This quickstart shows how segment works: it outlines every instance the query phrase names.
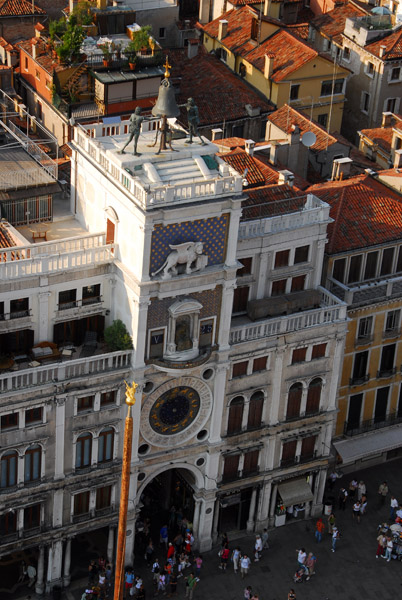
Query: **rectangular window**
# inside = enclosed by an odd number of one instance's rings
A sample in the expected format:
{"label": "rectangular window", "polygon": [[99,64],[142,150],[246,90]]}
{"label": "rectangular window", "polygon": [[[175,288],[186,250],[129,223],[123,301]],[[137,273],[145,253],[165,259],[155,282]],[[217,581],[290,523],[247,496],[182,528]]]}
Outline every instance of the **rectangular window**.
{"label": "rectangular window", "polygon": [[149,357],[151,358],[158,357],[162,357],[164,352],[165,329],[161,329],[159,330],[152,330],[150,333],[150,344]]}
{"label": "rectangular window", "polygon": [[325,343],[321,343],[323,344],[318,344],[313,346],[311,360],[320,358],[325,357],[327,344]]}
{"label": "rectangular window", "polygon": [[361,110],[366,113],[368,113],[369,109],[370,101],[370,94],[366,92],[363,92],[362,94],[361,105]]}
{"label": "rectangular window", "polygon": [[280,295],[285,294],[286,290],[287,279],[282,279],[284,280],[279,280],[275,281],[272,283],[271,296],[276,296]]}
{"label": "rectangular window", "polygon": [[301,291],[305,289],[305,285],[306,275],[301,275],[292,278],[291,287],[291,292]]}
{"label": "rectangular window", "polygon": [[214,319],[204,319],[200,321],[199,345],[200,348],[204,348],[212,346],[213,342]]}
{"label": "rectangular window", "polygon": [[353,373],[352,378],[354,382],[362,380],[363,381],[366,379],[367,373],[368,358],[369,354],[367,350],[363,352],[360,352],[355,354]]}
{"label": "rectangular window", "polygon": [[246,375],[247,373],[248,361],[242,361],[244,362],[235,363],[232,368],[232,378],[240,377]]}
{"label": "rectangular window", "polygon": [[29,298],[23,298],[19,299],[15,299],[10,302],[10,318],[19,318],[24,317],[29,315]]}
{"label": "rectangular window", "polygon": [[361,410],[362,409],[363,395],[362,393],[350,396],[349,400],[348,417],[347,416],[346,430],[349,431],[358,428],[360,424]]}
{"label": "rectangular window", "polygon": [[233,302],[233,313],[245,312],[247,310],[247,306],[249,293],[249,286],[242,286],[244,287],[239,287],[234,291]]}
{"label": "rectangular window", "polygon": [[274,267],[274,269],[290,265],[289,264],[289,259],[290,251],[288,250],[284,250],[282,251],[276,252],[275,257],[275,262]]}
{"label": "rectangular window", "polygon": [[160,28],[159,29],[159,38],[161,39],[165,39],[166,35],[166,28],[162,27]]}
{"label": "rectangular window", "polygon": [[349,47],[345,46],[343,49],[343,59],[347,61],[350,61],[350,56],[351,52]]}
{"label": "rectangular window", "polygon": [[50,90],[51,90],[52,84],[50,80],[46,79],[46,80],[45,84],[47,89]]}
{"label": "rectangular window", "polygon": [[388,98],[386,101],[386,105],[385,110],[386,112],[390,112],[394,113],[395,112],[396,104],[396,98]]}
{"label": "rectangular window", "polygon": [[40,80],[40,72],[41,71],[37,70],[35,72],[36,79],[39,80]]}
{"label": "rectangular window", "polygon": [[29,409],[25,411],[25,425],[28,426],[38,424],[43,422],[43,407],[39,407],[35,408]]}
{"label": "rectangular window", "polygon": [[300,453],[301,460],[305,461],[313,458],[314,456],[315,447],[317,436],[311,436],[309,437],[305,438],[302,440],[301,451],[301,455]]}
{"label": "rectangular window", "polygon": [[79,398],[77,400],[77,412],[83,412],[88,411],[93,409],[94,399],[95,398],[92,394],[92,396],[88,396]]}
{"label": "rectangular window", "polygon": [[377,390],[374,417],[374,422],[377,423],[384,422],[386,419],[388,403],[389,389],[388,385],[387,387],[380,388]]}
{"label": "rectangular window", "polygon": [[29,530],[40,527],[40,523],[41,505],[42,504],[38,503],[25,508],[24,509],[24,530],[28,531]]}
{"label": "rectangular window", "polygon": [[377,269],[378,255],[378,251],[374,251],[376,252],[370,252],[366,254],[366,262],[364,275],[364,279],[370,279],[376,277]]}
{"label": "rectangular window", "polygon": [[402,270],[402,246],[399,246],[397,263],[396,268],[396,272],[401,272]]}
{"label": "rectangular window", "polygon": [[282,451],[281,466],[284,466],[292,464],[295,462],[297,440],[293,440],[288,442],[283,443],[282,447]]}
{"label": "rectangular window", "polygon": [[358,339],[365,339],[370,337],[372,333],[373,325],[373,318],[374,317],[370,316],[369,317],[365,317],[360,319],[358,327],[358,336],[357,334]]}
{"label": "rectangular window", "polygon": [[385,332],[391,332],[399,329],[400,321],[400,317],[401,311],[402,310],[398,309],[397,310],[391,311],[388,312],[386,317],[385,328]]}
{"label": "rectangular window", "polygon": [[224,458],[223,481],[229,481],[238,478],[238,470],[240,455],[238,454],[236,455],[231,455]]}
{"label": "rectangular window", "polygon": [[338,259],[334,261],[333,266],[333,270],[332,275],[334,279],[342,283],[345,281],[345,272],[346,260],[347,259],[343,258],[342,259]]}
{"label": "rectangular window", "polygon": [[1,430],[3,431],[7,429],[9,429],[18,428],[19,420],[19,413],[15,412],[17,413],[10,413],[1,416]]}
{"label": "rectangular window", "polygon": [[391,78],[390,76],[391,81],[398,81],[400,78],[400,74],[401,70],[400,67],[394,67],[391,72]]}
{"label": "rectangular window", "polygon": [[300,84],[292,84],[290,88],[290,100],[297,100],[299,96]]}
{"label": "rectangular window", "polygon": [[17,511],[15,510],[13,511],[7,512],[0,516],[0,535],[5,536],[11,535],[17,532]]}
{"label": "rectangular window", "polygon": [[248,275],[252,273],[252,257],[249,257],[245,258],[239,258],[239,263],[240,261],[243,266],[237,271],[237,276],[243,276]]}
{"label": "rectangular window", "polygon": [[105,487],[99,488],[96,491],[96,510],[101,510],[107,508],[111,506],[111,498],[112,486],[110,485]]}
{"label": "rectangular window", "polygon": [[27,72],[28,70],[28,59],[26,56],[24,59],[24,67]]}
{"label": "rectangular window", "polygon": [[307,347],[303,347],[305,348],[297,348],[293,350],[292,355],[292,364],[303,362],[307,359],[306,358]]}
{"label": "rectangular window", "polygon": [[325,128],[327,127],[328,123],[328,113],[322,113],[317,116],[317,121],[319,125]]}
{"label": "rectangular window", "polygon": [[341,79],[336,79],[333,84],[332,80],[324,81],[322,82],[321,91],[321,96],[328,96],[332,95],[332,90],[334,94],[339,94],[343,93],[344,78]]}
{"label": "rectangular window", "polygon": [[392,271],[393,261],[395,248],[393,247],[391,248],[387,248],[383,250],[382,260],[381,265],[380,274],[381,276],[390,274]]}
{"label": "rectangular window", "polygon": [[366,65],[366,74],[372,77],[374,76],[374,64],[372,62],[368,62]]}
{"label": "rectangular window", "polygon": [[223,48],[220,48],[220,57],[222,61],[226,63],[227,61],[228,55],[227,51]]}
{"label": "rectangular window", "polygon": [[362,255],[358,255],[356,256],[352,256],[350,262],[348,279],[348,283],[350,283],[360,281],[360,276],[362,260]]}
{"label": "rectangular window", "polygon": [[101,301],[100,292],[100,284],[95,284],[97,285],[93,285],[87,286],[82,288],[82,305],[86,305],[96,303]]}
{"label": "rectangular window", "polygon": [[243,476],[248,476],[257,473],[258,469],[259,450],[252,450],[244,454],[244,459],[243,468],[242,472]]}
{"label": "rectangular window", "polygon": [[305,246],[298,247],[295,249],[294,264],[296,264],[303,263],[308,261],[309,249],[309,245],[305,245]]}
{"label": "rectangular window", "polygon": [[90,493],[91,492],[87,491],[74,495],[74,516],[85,514],[89,512],[89,501]]}
{"label": "rectangular window", "polygon": [[267,360],[267,356],[262,356],[264,357],[260,357],[253,360],[253,366],[252,371],[253,373],[263,371],[266,369]]}
{"label": "rectangular window", "polygon": [[395,356],[396,344],[389,344],[382,347],[381,359],[380,364],[379,375],[380,377],[389,376],[393,375],[394,369],[394,364]]}
{"label": "rectangular window", "polygon": [[72,290],[67,290],[60,292],[59,293],[59,310],[62,310],[76,307],[76,300],[77,290],[75,289],[70,289]]}
{"label": "rectangular window", "polygon": [[111,391],[105,392],[101,394],[100,403],[101,407],[113,405],[116,403],[116,392],[117,391],[113,390]]}

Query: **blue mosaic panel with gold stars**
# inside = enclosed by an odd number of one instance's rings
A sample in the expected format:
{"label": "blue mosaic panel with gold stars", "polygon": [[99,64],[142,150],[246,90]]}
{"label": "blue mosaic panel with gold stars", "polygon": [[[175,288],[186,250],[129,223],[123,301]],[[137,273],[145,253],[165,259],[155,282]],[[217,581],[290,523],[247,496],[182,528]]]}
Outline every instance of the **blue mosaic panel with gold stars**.
{"label": "blue mosaic panel with gold stars", "polygon": [[156,225],[152,235],[151,255],[150,266],[150,273],[157,271],[164,263],[170,251],[169,245],[174,245],[186,242],[203,242],[203,254],[208,255],[208,265],[223,264],[225,259],[226,245],[229,216],[230,215],[226,214],[218,217],[172,224],[166,226],[160,225]]}

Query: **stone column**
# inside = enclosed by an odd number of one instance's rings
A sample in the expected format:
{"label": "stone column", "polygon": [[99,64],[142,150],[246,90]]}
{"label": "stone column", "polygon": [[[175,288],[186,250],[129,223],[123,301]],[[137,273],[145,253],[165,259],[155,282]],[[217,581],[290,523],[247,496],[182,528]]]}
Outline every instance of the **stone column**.
{"label": "stone column", "polygon": [[276,483],[273,485],[272,496],[269,511],[269,517],[271,518],[275,517],[274,516],[276,506],[277,496],[278,486]]}
{"label": "stone column", "polygon": [[210,422],[209,443],[218,443],[221,439],[222,416],[225,402],[225,394],[227,371],[229,364],[219,364],[216,368],[216,375],[214,380],[213,395],[214,398],[212,412]]}
{"label": "stone column", "polygon": [[198,500],[200,508],[197,536],[198,534],[197,545],[199,552],[205,552],[211,550],[212,546],[212,530],[215,524],[214,513],[215,496],[216,492],[212,491],[204,494],[203,498]]}
{"label": "stone column", "polygon": [[231,321],[234,290],[236,286],[235,281],[227,281],[223,287],[220,315],[220,322],[218,336],[219,351],[230,350],[229,338]]}
{"label": "stone column", "polygon": [[48,562],[47,566],[46,587],[46,593],[50,592],[51,588],[52,573],[53,553],[53,549],[52,544],[49,544],[48,549]]}
{"label": "stone column", "polygon": [[256,503],[257,492],[257,488],[253,488],[250,502],[249,513],[247,523],[247,532],[253,532],[255,523],[254,522],[254,518]]}
{"label": "stone column", "polygon": [[71,538],[67,538],[65,547],[64,564],[64,572],[63,583],[64,587],[66,587],[70,585],[71,578],[70,574],[71,556]]}
{"label": "stone column", "polygon": [[263,528],[267,526],[268,522],[268,516],[269,506],[271,491],[271,486],[272,486],[271,482],[267,482],[262,486],[260,494],[260,500],[257,513],[256,519],[256,523],[257,527]]}
{"label": "stone column", "polygon": [[114,549],[115,531],[115,527],[113,526],[109,526],[108,536],[107,551],[107,558],[108,562],[112,563],[113,562],[114,554]]}
{"label": "stone column", "polygon": [[198,538],[198,533],[200,517],[201,503],[202,502],[200,498],[198,498],[194,497],[195,505],[194,513],[193,518],[193,532],[194,538]]}
{"label": "stone column", "polygon": [[322,511],[323,503],[323,497],[325,488],[326,480],[326,469],[322,469],[317,473],[316,478],[314,489],[314,498],[311,511],[312,516],[317,516],[321,515]]}
{"label": "stone column", "polygon": [[217,498],[215,502],[214,511],[213,523],[212,532],[212,537],[213,543],[217,543],[216,542],[218,538],[218,529],[219,517],[220,509],[219,498]]}
{"label": "stone column", "polygon": [[44,563],[45,549],[44,545],[39,545],[39,554],[37,566],[37,577],[35,585],[35,593],[38,595],[42,595],[44,592]]}
{"label": "stone column", "polygon": [[56,480],[60,479],[64,479],[64,449],[65,445],[64,441],[65,433],[65,397],[56,397],[56,412],[55,435],[55,473],[54,477]]}
{"label": "stone column", "polygon": [[126,566],[132,566],[134,559],[134,552],[135,530],[135,519],[136,521],[135,514],[131,519],[129,514],[127,521],[126,538],[125,565]]}
{"label": "stone column", "polygon": [[57,582],[61,581],[62,575],[62,567],[63,545],[63,541],[60,539],[53,543],[53,549],[52,572],[52,581]]}
{"label": "stone column", "polygon": [[148,307],[151,303],[148,298],[139,298],[133,297],[132,300],[133,304],[132,317],[132,331],[137,333],[134,342],[134,346],[135,352],[133,352],[133,370],[137,369],[144,368],[144,362],[146,346],[147,332],[147,321]]}
{"label": "stone column", "polygon": [[268,260],[271,256],[273,252],[262,252],[260,256],[258,275],[257,292],[256,299],[261,299],[266,296],[265,291],[267,284]]}
{"label": "stone column", "polygon": [[[39,295],[39,332],[38,330],[39,341],[44,341],[49,339],[49,296],[51,296],[51,292],[40,292]],[[57,304],[55,308],[57,311]],[[47,277],[46,279],[46,285],[47,283]]]}

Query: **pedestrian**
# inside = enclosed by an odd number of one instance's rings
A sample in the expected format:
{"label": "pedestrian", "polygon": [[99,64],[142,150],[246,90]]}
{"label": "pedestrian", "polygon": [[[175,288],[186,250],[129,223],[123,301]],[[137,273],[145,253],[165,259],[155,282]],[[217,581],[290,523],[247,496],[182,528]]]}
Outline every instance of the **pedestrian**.
{"label": "pedestrian", "polygon": [[339,509],[344,511],[346,506],[346,502],[347,500],[348,494],[345,488],[341,488],[338,498],[338,503]]}
{"label": "pedestrian", "polygon": [[183,572],[187,565],[187,561],[188,559],[184,552],[182,553],[181,553],[179,557],[178,572],[178,578],[183,577]]}
{"label": "pedestrian", "polygon": [[366,513],[367,507],[367,497],[364,495],[362,495],[362,497],[360,507],[360,511],[361,515],[364,515]]}
{"label": "pedestrian", "polygon": [[377,538],[377,542],[378,544],[377,546],[376,557],[378,560],[379,556],[383,557],[384,555],[387,542],[387,539],[384,533],[380,533]]}
{"label": "pedestrian", "polygon": [[130,591],[134,584],[134,575],[133,570],[130,566],[126,569],[125,576],[125,583],[126,597],[128,593],[130,595]]}
{"label": "pedestrian", "polygon": [[393,548],[393,542],[391,537],[387,535],[386,540],[385,555],[382,557],[384,558],[388,561],[386,562],[390,562]]}
{"label": "pedestrian", "polygon": [[378,490],[379,502],[379,508],[383,506],[385,504],[385,500],[389,490],[388,486],[386,481],[383,481],[380,485]]}
{"label": "pedestrian", "polygon": [[236,573],[237,575],[239,568],[239,562],[241,555],[241,551],[239,547],[236,547],[233,551],[231,559],[233,563],[234,573]]}
{"label": "pedestrian", "polygon": [[255,550],[254,557],[255,555],[254,561],[257,562],[260,560],[263,547],[263,545],[261,537],[258,533],[256,536],[255,546]]}
{"label": "pedestrian", "polygon": [[349,484],[349,489],[348,493],[351,500],[353,501],[355,497],[356,492],[358,485],[358,483],[356,479],[354,477]]}
{"label": "pedestrian", "polygon": [[294,589],[290,589],[289,593],[288,594],[288,600],[296,600],[296,595]]}
{"label": "pedestrian", "polygon": [[328,517],[328,533],[332,535],[333,527],[335,526],[336,518],[335,520],[335,516],[332,511]]}
{"label": "pedestrian", "polygon": [[262,538],[263,545],[263,549],[269,549],[268,538],[269,537],[268,532],[266,528],[264,528],[261,538]]}
{"label": "pedestrian", "polygon": [[146,598],[146,593],[143,585],[142,584],[138,591],[137,596],[137,600],[145,600]]}
{"label": "pedestrian", "polygon": [[248,586],[248,587],[244,589],[244,600],[250,600],[252,596],[252,590],[251,586]]}
{"label": "pedestrian", "polygon": [[98,558],[98,567],[99,571],[104,571],[106,566],[106,561],[104,557],[102,556]]}
{"label": "pedestrian", "polygon": [[307,556],[306,552],[304,548],[302,548],[298,550],[295,551],[299,553],[298,554],[297,560],[300,568],[304,569],[304,570],[307,574],[307,568],[305,564]]}
{"label": "pedestrian", "polygon": [[227,544],[229,543],[228,537],[226,532],[223,532],[221,536],[221,548],[222,548]]}
{"label": "pedestrian", "polygon": [[398,508],[398,502],[395,496],[391,495],[390,508],[390,520],[393,521],[394,521],[396,516],[396,512]]}
{"label": "pedestrian", "polygon": [[182,551],[183,541],[183,537],[180,530],[173,540],[174,545],[175,547],[176,553],[180,553]]}
{"label": "pedestrian", "polygon": [[159,562],[157,557],[155,560],[155,561],[152,566],[153,580],[154,585],[156,588],[159,580],[160,567]]}
{"label": "pedestrian", "polygon": [[305,564],[308,569],[308,575],[306,579],[307,580],[309,580],[311,576],[315,574],[315,566],[317,558],[316,558],[312,552],[309,552]]}
{"label": "pedestrian", "polygon": [[247,554],[245,554],[241,557],[240,561],[241,573],[242,579],[244,579],[244,578],[248,573],[251,562]]}
{"label": "pedestrian", "polygon": [[36,577],[36,569],[33,565],[29,564],[28,563],[27,570],[27,575],[29,580],[28,585],[28,587],[32,587],[34,585]]}
{"label": "pedestrian", "polygon": [[88,587],[90,587],[90,585],[95,583],[98,573],[98,569],[95,560],[91,560],[88,569]]}
{"label": "pedestrian", "polygon": [[164,572],[161,572],[158,577],[157,591],[156,591],[155,595],[158,595],[160,591],[165,595],[166,585],[166,576]]}
{"label": "pedestrian", "polygon": [[360,500],[361,502],[363,494],[364,495],[366,495],[366,486],[363,480],[360,480],[357,490],[359,502]]}
{"label": "pedestrian", "polygon": [[168,529],[167,525],[163,525],[160,530],[160,544],[165,546],[166,550],[167,549],[168,543]]}
{"label": "pedestrian", "polygon": [[337,540],[340,536],[339,532],[336,526],[333,527],[332,536],[332,552],[335,552],[336,548],[336,544]]}
{"label": "pedestrian", "polygon": [[322,535],[324,531],[325,527],[321,517],[319,517],[316,523],[316,527],[315,536],[317,543],[320,543],[322,540]]}
{"label": "pedestrian", "polygon": [[164,568],[165,580],[166,586],[169,584],[171,572],[172,570],[172,564],[168,562],[167,562]]}
{"label": "pedestrian", "polygon": [[112,574],[112,565],[109,563],[107,563],[105,571],[106,580],[106,584],[108,588],[109,588],[111,584]]}
{"label": "pedestrian", "polygon": [[357,523],[360,523],[361,507],[359,500],[355,500],[357,501],[353,504],[352,515],[353,521],[356,517],[357,520]]}
{"label": "pedestrian", "polygon": [[175,553],[175,549],[172,543],[170,542],[169,541],[167,555],[167,560],[173,562],[174,557]]}
{"label": "pedestrian", "polygon": [[331,490],[333,490],[335,483],[337,479],[337,475],[335,471],[333,471],[329,476],[328,483],[330,491]]}
{"label": "pedestrian", "polygon": [[400,504],[397,511],[396,512],[396,522],[402,522],[402,505]]}
{"label": "pedestrian", "polygon": [[27,576],[27,566],[24,560],[22,560],[19,566],[19,577],[17,583],[23,582]]}
{"label": "pedestrian", "polygon": [[230,555],[230,551],[228,545],[226,545],[220,552],[220,563],[219,568],[223,570],[224,571],[226,571],[227,565],[228,560]]}
{"label": "pedestrian", "polygon": [[251,600],[259,600],[259,598],[258,594],[253,593],[252,597],[251,595]]}
{"label": "pedestrian", "polygon": [[154,547],[152,539],[149,539],[148,543],[145,550],[145,554],[144,557],[147,563],[147,566],[150,567],[153,561],[154,553]]}
{"label": "pedestrian", "polygon": [[170,580],[170,592],[169,596],[177,595],[177,590],[178,576],[175,570],[174,570],[171,575]]}
{"label": "pedestrian", "polygon": [[193,573],[191,573],[186,579],[186,592],[185,594],[186,598],[189,598],[189,600],[192,600],[195,588],[197,584],[196,578],[195,578]]}
{"label": "pedestrian", "polygon": [[202,565],[203,564],[203,560],[201,555],[198,555],[195,559],[194,561],[195,565],[195,574],[197,578],[199,578]]}

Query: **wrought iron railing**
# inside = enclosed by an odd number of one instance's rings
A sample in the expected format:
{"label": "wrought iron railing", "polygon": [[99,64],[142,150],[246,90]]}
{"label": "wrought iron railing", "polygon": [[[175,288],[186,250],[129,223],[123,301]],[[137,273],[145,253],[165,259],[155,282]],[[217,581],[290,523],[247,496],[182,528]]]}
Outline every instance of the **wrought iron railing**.
{"label": "wrought iron railing", "polygon": [[353,436],[368,432],[387,427],[397,424],[402,423],[402,412],[395,411],[390,413],[384,417],[375,417],[372,419],[362,421],[358,423],[351,421],[345,421],[344,426],[344,435],[349,436]]}

